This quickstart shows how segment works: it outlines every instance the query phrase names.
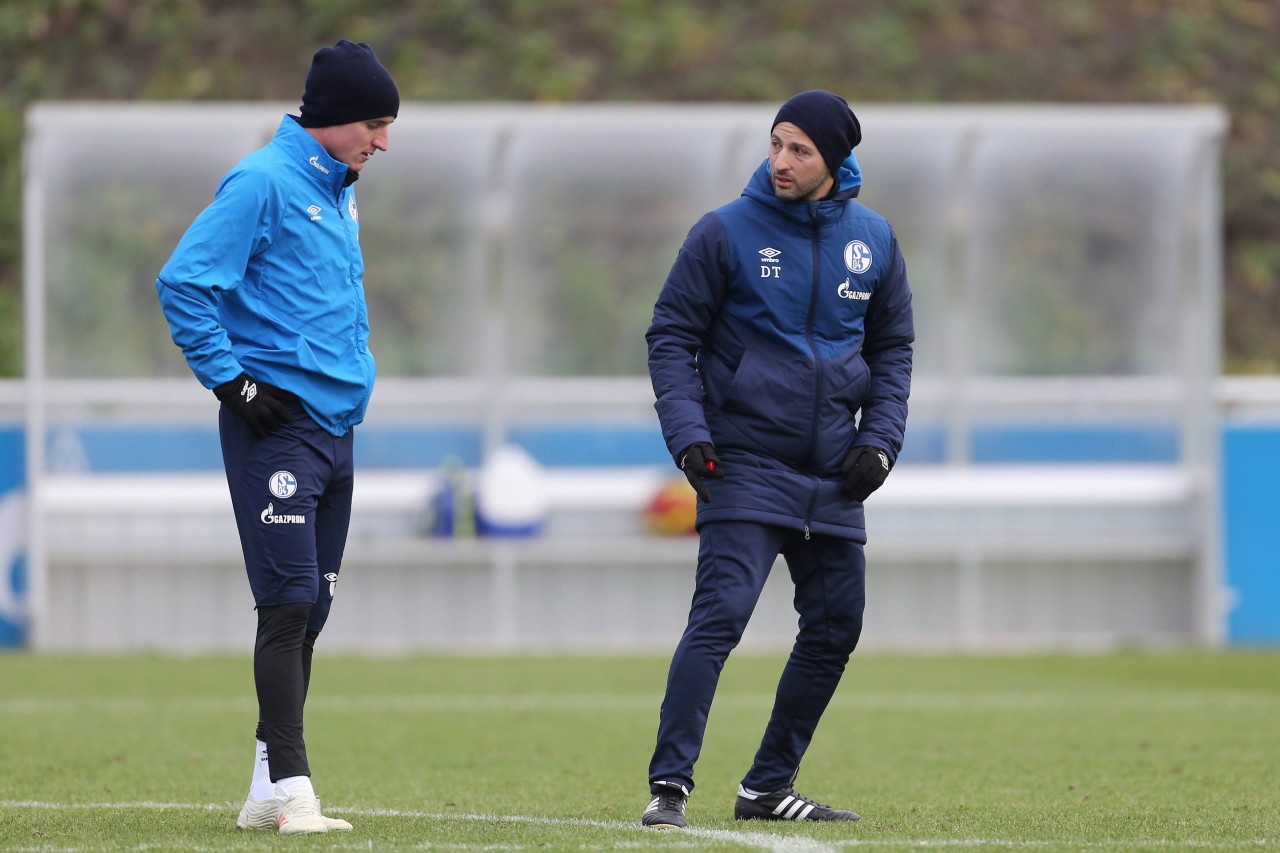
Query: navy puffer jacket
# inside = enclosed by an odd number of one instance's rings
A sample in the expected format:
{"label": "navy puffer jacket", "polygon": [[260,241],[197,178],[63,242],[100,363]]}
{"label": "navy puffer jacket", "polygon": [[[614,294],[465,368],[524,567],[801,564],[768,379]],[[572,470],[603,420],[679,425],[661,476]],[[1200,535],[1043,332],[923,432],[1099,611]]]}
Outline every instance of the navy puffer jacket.
{"label": "navy puffer jacket", "polygon": [[843,497],[841,463],[853,445],[873,445],[896,461],[905,431],[914,339],[910,288],[896,236],[885,218],[854,200],[862,179],[852,154],[839,171],[840,189],[833,198],[815,202],[783,203],[772,191],[766,159],[739,198],[702,217],[689,232],[657,300],[646,339],[657,410],[668,449],[676,461],[691,444],[708,441],[717,449],[725,479],[706,481],[713,502],[698,504],[698,526],[714,520],[747,520],[865,541],[863,505]]}

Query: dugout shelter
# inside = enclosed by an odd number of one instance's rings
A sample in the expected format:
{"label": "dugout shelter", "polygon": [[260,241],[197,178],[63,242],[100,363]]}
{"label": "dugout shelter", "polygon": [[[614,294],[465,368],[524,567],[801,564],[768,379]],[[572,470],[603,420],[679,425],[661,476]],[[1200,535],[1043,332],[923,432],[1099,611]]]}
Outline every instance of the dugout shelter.
{"label": "dugout shelter", "polygon": [[[867,646],[901,648],[1077,648],[1222,642],[1226,603],[1220,555],[1217,410],[1212,389],[1220,369],[1221,229],[1219,164],[1226,117],[1216,106],[853,105],[864,127],[862,201],[888,216],[900,235],[915,296],[918,343],[908,436],[896,471],[869,504]],[[658,290],[686,231],[702,213],[738,195],[764,154],[775,105],[623,105],[405,104],[390,139],[358,184],[372,339],[381,372],[367,421],[357,433],[358,487],[342,591],[325,643],[353,650],[666,648],[683,626],[696,543],[645,534],[638,510],[674,470],[661,443],[645,368],[644,334]],[[154,275],[234,161],[267,141],[290,104],[40,103],[27,114],[24,190],[26,525],[29,643],[40,650],[238,650],[252,634],[252,610],[219,461],[214,398],[192,379],[155,303]],[[543,467],[552,518],[536,538],[441,539],[427,534],[429,497],[447,458],[473,469],[504,444],[520,445]],[[743,644],[785,648],[795,632],[784,571],[777,571]]]}

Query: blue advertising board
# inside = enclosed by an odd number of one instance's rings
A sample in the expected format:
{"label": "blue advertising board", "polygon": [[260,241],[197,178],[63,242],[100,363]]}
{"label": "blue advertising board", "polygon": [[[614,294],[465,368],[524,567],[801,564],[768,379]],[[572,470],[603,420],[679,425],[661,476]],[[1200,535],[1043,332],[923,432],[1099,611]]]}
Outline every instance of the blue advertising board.
{"label": "blue advertising board", "polygon": [[21,426],[0,426],[0,647],[18,646],[23,643],[26,632],[26,596],[27,584],[25,558],[24,465],[24,433]]}
{"label": "blue advertising board", "polygon": [[1232,606],[1228,615],[1227,637],[1233,645],[1270,645],[1280,643],[1280,499],[1277,495],[1277,484],[1280,480],[1280,425],[1229,425],[1223,433],[1223,517],[1226,582],[1231,590]]}

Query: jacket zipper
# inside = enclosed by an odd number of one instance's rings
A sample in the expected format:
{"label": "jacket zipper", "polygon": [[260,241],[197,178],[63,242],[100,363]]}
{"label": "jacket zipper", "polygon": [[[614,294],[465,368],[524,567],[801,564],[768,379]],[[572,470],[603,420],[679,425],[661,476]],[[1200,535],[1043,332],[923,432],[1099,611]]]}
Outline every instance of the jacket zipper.
{"label": "jacket zipper", "polygon": [[[822,384],[822,363],[813,339],[820,284],[820,227],[815,205],[811,203],[809,208],[811,235],[812,279],[810,301],[806,323],[805,337],[813,358],[815,368],[810,437],[803,467],[807,470],[812,460],[813,450],[816,443],[819,413],[821,404],[820,395]],[[815,476],[813,495],[806,513],[803,529],[805,541],[810,539],[810,522],[817,499],[818,484]]]}
{"label": "jacket zipper", "polygon": [[818,418],[821,402],[819,398],[822,385],[822,364],[813,339],[820,282],[819,224],[814,205],[810,203],[809,208],[811,232],[812,278],[810,300],[806,322],[805,337],[815,364],[813,403],[811,415],[811,425],[810,438],[804,464],[806,470],[812,458],[812,450],[816,441]]}

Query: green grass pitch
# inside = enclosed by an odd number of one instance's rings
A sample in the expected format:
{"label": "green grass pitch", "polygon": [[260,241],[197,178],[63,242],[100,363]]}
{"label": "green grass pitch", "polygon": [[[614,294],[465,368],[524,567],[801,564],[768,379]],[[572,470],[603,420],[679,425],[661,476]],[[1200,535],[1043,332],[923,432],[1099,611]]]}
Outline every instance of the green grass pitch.
{"label": "green grass pitch", "polygon": [[320,648],[314,672],[306,732],[315,784],[328,812],[352,820],[355,832],[300,838],[235,830],[234,821],[249,780],[255,712],[249,658],[0,656],[0,849],[27,851],[297,850],[568,850],[631,849],[827,851],[852,850],[1280,850],[1280,651],[1127,653],[1093,656],[907,656],[856,654],[805,761],[797,788],[813,798],[862,812],[859,823],[835,825],[734,822],[731,802],[768,716],[782,655],[731,656],[711,716],[686,831],[644,830],[637,821],[647,801],[646,771],[666,669],[666,657],[326,657]]}

